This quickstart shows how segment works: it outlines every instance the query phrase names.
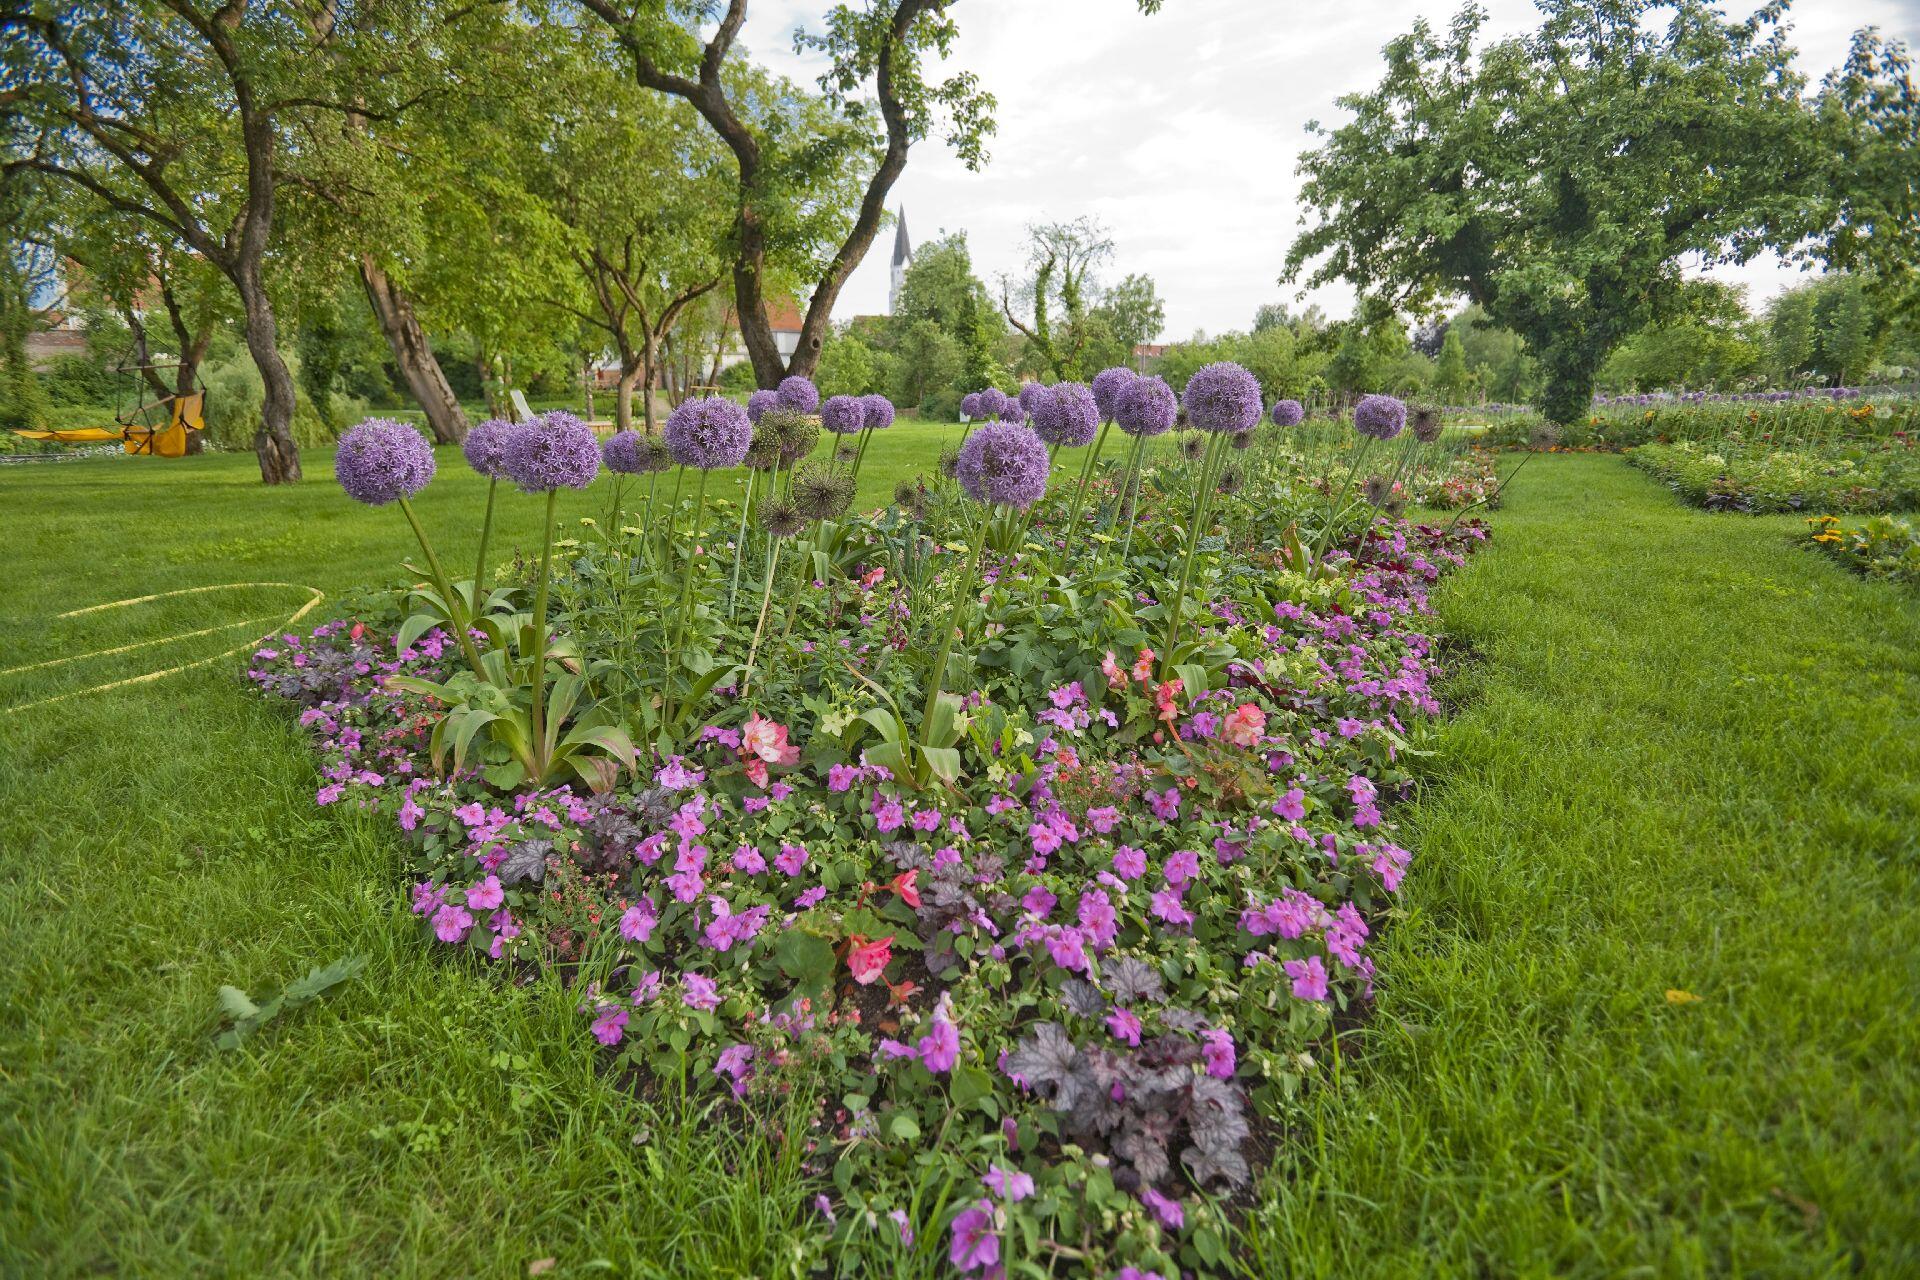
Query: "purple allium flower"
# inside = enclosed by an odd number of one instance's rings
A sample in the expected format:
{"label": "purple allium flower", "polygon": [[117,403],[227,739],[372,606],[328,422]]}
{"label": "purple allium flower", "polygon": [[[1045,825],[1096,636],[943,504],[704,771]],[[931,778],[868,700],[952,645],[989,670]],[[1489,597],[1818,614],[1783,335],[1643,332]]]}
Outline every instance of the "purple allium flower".
{"label": "purple allium flower", "polygon": [[1262,415],[1262,397],[1258,382],[1250,372],[1237,363],[1225,361],[1206,365],[1192,375],[1185,388],[1184,402],[1193,425],[1202,430],[1223,433],[1243,432],[1254,426]]}
{"label": "purple allium flower", "polygon": [[517,426],[503,419],[489,419],[476,424],[470,429],[462,446],[464,456],[474,471],[489,478],[499,478],[507,439]]}
{"label": "purple allium flower", "polygon": [[1012,400],[1006,394],[997,388],[989,387],[978,393],[981,415],[988,418],[999,418],[1005,415]]}
{"label": "purple allium flower", "polygon": [[620,474],[641,474],[645,469],[644,450],[640,433],[632,429],[616,433],[607,439],[601,446],[602,459],[608,470]]}
{"label": "purple allium flower", "polygon": [[763,415],[779,405],[779,397],[776,391],[769,389],[757,389],[749,396],[746,407],[750,422],[758,423]]}
{"label": "purple allium flower", "polygon": [[508,438],[502,461],[502,471],[525,493],[546,493],[562,487],[586,488],[598,473],[601,459],[595,433],[575,415],[558,409],[535,417],[515,430]]}
{"label": "purple allium flower", "polygon": [[1374,394],[1362,398],[1355,407],[1353,415],[1355,429],[1362,434],[1381,441],[1390,440],[1399,434],[1405,425],[1407,411],[1404,403],[1394,396]]}
{"label": "purple allium flower", "polygon": [[1281,399],[1275,403],[1271,412],[1272,421],[1277,425],[1284,427],[1296,425],[1303,421],[1305,416],[1304,408],[1299,401],[1292,399]]}
{"label": "purple allium flower", "polygon": [[982,410],[980,392],[971,392],[962,396],[960,404],[960,412],[969,420],[985,416]]}
{"label": "purple allium flower", "polygon": [[893,403],[881,394],[870,394],[860,398],[864,408],[865,424],[871,430],[883,430],[889,428],[894,422],[896,412]]}
{"label": "purple allium flower", "polygon": [[1050,388],[1036,381],[1029,381],[1022,384],[1017,394],[1017,402],[1030,417],[1035,417],[1041,411],[1038,406],[1049,394]]}
{"label": "purple allium flower", "polygon": [[1157,376],[1138,377],[1119,393],[1116,409],[1116,423],[1127,434],[1139,437],[1157,436],[1170,430],[1176,419],[1178,410],[1177,398],[1166,382]]}
{"label": "purple allium flower", "polygon": [[818,408],[820,401],[818,389],[811,380],[803,376],[793,375],[782,380],[777,388],[778,403],[782,407],[800,414],[811,414]]}
{"label": "purple allium flower", "polygon": [[1093,378],[1091,386],[1092,394],[1102,420],[1112,422],[1116,417],[1120,393],[1139,376],[1134,371],[1124,366],[1114,366],[1103,370]]}
{"label": "purple allium flower", "polygon": [[752,441],[752,425],[744,409],[733,401],[720,397],[685,400],[670,413],[662,435],[674,460],[681,465],[706,470],[736,466],[744,459]]}
{"label": "purple allium flower", "polygon": [[1025,509],[1045,494],[1049,465],[1044,443],[1033,430],[1009,424],[989,424],[973,431],[959,453],[955,473],[966,492],[979,502]]}
{"label": "purple allium flower", "polygon": [[1091,443],[1098,430],[1100,415],[1093,393],[1084,383],[1062,382],[1052,387],[1046,401],[1047,408],[1044,420],[1039,410],[1034,410],[1034,429],[1049,443],[1077,448]]}
{"label": "purple allium flower", "polygon": [[1051,389],[1036,383],[1027,383],[1022,386],[1019,397],[1008,401],[1007,410],[1021,414],[1044,441],[1054,442],[1052,436],[1055,404]]}
{"label": "purple allium flower", "polygon": [[839,434],[855,434],[864,427],[865,416],[864,402],[858,397],[841,395],[828,398],[820,408],[821,425],[827,430]]}
{"label": "purple allium flower", "polygon": [[337,446],[335,465],[336,478],[350,498],[369,506],[379,506],[415,495],[432,480],[437,466],[433,450],[421,433],[409,425],[391,419],[369,418],[348,431]]}

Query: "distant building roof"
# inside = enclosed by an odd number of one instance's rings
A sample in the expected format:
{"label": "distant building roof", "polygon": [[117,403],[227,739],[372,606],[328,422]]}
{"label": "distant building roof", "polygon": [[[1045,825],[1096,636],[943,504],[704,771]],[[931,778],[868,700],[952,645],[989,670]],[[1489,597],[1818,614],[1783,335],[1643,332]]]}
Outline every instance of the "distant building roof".
{"label": "distant building roof", "polygon": [[88,349],[86,335],[79,330],[62,328],[28,333],[24,345],[29,367],[35,369],[45,369],[60,357],[70,355],[85,355]]}
{"label": "distant building roof", "polygon": [[766,309],[771,329],[777,333],[798,333],[802,330],[804,315],[796,299],[784,296],[767,300]]}

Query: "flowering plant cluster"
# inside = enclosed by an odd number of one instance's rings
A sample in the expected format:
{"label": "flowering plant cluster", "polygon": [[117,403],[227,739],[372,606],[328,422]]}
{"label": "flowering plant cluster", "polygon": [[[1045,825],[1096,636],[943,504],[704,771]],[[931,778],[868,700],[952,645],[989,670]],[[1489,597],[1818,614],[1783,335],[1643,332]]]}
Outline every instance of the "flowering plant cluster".
{"label": "flowering plant cluster", "polygon": [[1865,576],[1920,585],[1920,529],[1911,521],[1884,514],[1874,516],[1860,524],[1849,526],[1832,514],[1809,518],[1806,539],[1809,544]]}
{"label": "flowering plant cluster", "polygon": [[[1241,371],[1217,366],[1186,395],[1202,448],[1151,462],[1136,445],[1114,475],[1086,460],[1048,488],[1059,450],[1099,445],[1115,422],[1135,443],[1172,428],[1176,400],[1164,383],[1125,372],[996,399],[943,476],[904,486],[887,512],[831,514],[786,534],[762,525],[766,584],[787,564],[782,589],[733,619],[726,565],[685,558],[679,608],[646,586],[643,526],[555,542],[531,589],[551,597],[557,679],[612,726],[646,727],[629,765],[561,775],[510,774],[457,756],[446,692],[464,662],[453,622],[423,629],[378,612],[277,639],[256,653],[250,677],[297,708],[323,757],[318,803],[359,805],[390,817],[408,841],[407,905],[431,946],[565,975],[587,1040],[620,1072],[732,1099],[750,1123],[801,1108],[820,1201],[807,1265],[941,1263],[957,1272],[989,1276],[1065,1258],[1088,1275],[1212,1273],[1226,1266],[1229,1199],[1322,1070],[1319,1046],[1374,990],[1371,943],[1412,863],[1391,818],[1438,710],[1426,593],[1486,537],[1480,525],[1415,526],[1343,497],[1321,552],[1303,560],[1297,525],[1323,520],[1334,488],[1294,451]],[[709,408],[670,433],[669,449],[769,449],[768,507],[806,498],[810,462],[779,462],[805,389],[783,387],[740,416]],[[711,677],[668,725],[651,693],[622,718],[635,634],[707,628]],[[608,446],[617,476],[648,474],[641,441]],[[549,450],[540,474],[562,484],[577,469],[564,450]],[[849,436],[853,407],[810,403]],[[994,526],[1020,535],[988,551]]]}
{"label": "flowering plant cluster", "polygon": [[[1626,449],[1649,443],[1693,442],[1716,445],[1733,436],[1791,450],[1825,446],[1844,439],[1867,440],[1914,434],[1920,427],[1920,398],[1888,392],[1867,393],[1858,389],[1815,388],[1800,392],[1775,392],[1736,396],[1694,394],[1686,396],[1645,395],[1598,401],[1585,418],[1555,429],[1565,447],[1588,449]],[[1485,434],[1487,443],[1525,446],[1545,422],[1535,413],[1502,415]]]}
{"label": "flowering plant cluster", "polygon": [[1642,445],[1628,454],[1631,462],[1668,484],[1685,501],[1708,509],[1759,513],[1821,509],[1853,513],[1920,508],[1920,453],[1914,449],[1912,439],[1903,433],[1882,439],[1829,441],[1788,450],[1734,436],[1709,444],[1692,442]]}

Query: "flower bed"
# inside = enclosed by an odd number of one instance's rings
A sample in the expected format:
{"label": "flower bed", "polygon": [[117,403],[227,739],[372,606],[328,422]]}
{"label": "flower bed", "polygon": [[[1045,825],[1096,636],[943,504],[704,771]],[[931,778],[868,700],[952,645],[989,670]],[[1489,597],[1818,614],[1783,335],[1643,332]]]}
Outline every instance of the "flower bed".
{"label": "flower bed", "polygon": [[1838,517],[1830,514],[1809,518],[1808,544],[1865,576],[1920,585],[1920,530],[1910,521],[1883,514],[1875,516],[1855,527],[1845,526]]}
{"label": "flower bed", "polygon": [[1707,509],[1757,513],[1823,509],[1852,512],[1910,509],[1920,505],[1920,458],[1905,435],[1884,440],[1811,444],[1797,450],[1774,449],[1763,443],[1729,439],[1709,446],[1692,442],[1644,445],[1630,452],[1630,460],[1668,484],[1684,500]]}
{"label": "flower bed", "polygon": [[[1133,375],[998,399],[949,469],[909,486],[886,513],[823,516],[807,534],[780,533],[807,463],[772,464],[759,525],[720,557],[617,518],[529,581],[416,589],[413,599],[464,621],[470,646],[432,608],[340,621],[260,650],[250,674],[266,692],[294,702],[325,758],[319,801],[377,807],[409,835],[409,905],[436,946],[565,975],[609,1064],[675,1096],[713,1091],[771,1130],[798,1106],[819,1187],[820,1230],[799,1244],[805,1265],[886,1267],[937,1256],[962,1273],[1024,1264],[1102,1275],[1218,1269],[1228,1246],[1222,1198],[1249,1183],[1259,1128],[1284,1127],[1336,1017],[1370,997],[1375,971],[1365,948],[1410,863],[1388,816],[1437,709],[1425,593],[1486,536],[1480,526],[1422,527],[1386,519],[1292,455],[1279,426],[1254,439],[1259,392],[1228,367],[1189,385],[1188,412],[1210,433],[1197,457],[1100,474],[1090,454],[1070,483],[1038,503],[1049,434],[1071,449],[1105,438],[1102,420],[1139,439],[1172,423],[1172,395]],[[532,662],[552,677],[540,742],[526,743],[518,694],[486,681]],[[519,466],[552,478],[573,465],[527,437]],[[1389,406],[1373,405],[1360,424],[1372,441],[1400,433]],[[631,643],[687,670],[646,675],[619,648]],[[697,448],[711,452],[728,416],[699,409]],[[777,404],[763,401],[755,441],[785,431]],[[821,419],[859,428],[856,410],[827,402]],[[425,483],[398,466],[395,500]],[[357,462],[346,474],[378,498]]]}

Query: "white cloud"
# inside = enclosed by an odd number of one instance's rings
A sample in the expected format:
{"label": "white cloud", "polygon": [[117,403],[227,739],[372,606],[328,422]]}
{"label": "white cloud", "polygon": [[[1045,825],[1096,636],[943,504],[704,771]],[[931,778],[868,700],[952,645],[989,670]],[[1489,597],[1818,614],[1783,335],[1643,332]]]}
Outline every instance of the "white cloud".
{"label": "white cloud", "polygon": [[[1336,97],[1378,83],[1383,45],[1423,14],[1442,27],[1458,6],[1448,0],[1169,0],[1161,15],[1143,18],[1130,0],[972,0],[954,9],[962,33],[952,65],[975,71],[999,102],[991,163],[972,174],[935,138],[916,146],[889,203],[904,208],[916,244],[943,230],[967,230],[978,272],[989,280],[1022,269],[1026,224],[1093,213],[1108,226],[1116,243],[1115,272],[1148,271],[1167,302],[1167,337],[1247,326],[1257,305],[1293,295],[1275,282],[1298,223],[1296,157],[1308,144],[1307,121],[1339,119]],[[1813,80],[1842,59],[1852,30],[1873,23],[1914,43],[1920,35],[1920,9],[1913,0],[1800,0],[1792,14],[1801,68]],[[818,59],[793,54],[790,34],[825,9],[817,0],[776,0],[756,5],[745,35],[757,57],[806,82],[818,74]],[[840,295],[837,317],[884,311],[888,294],[885,234]],[[1711,274],[1746,286],[1756,303],[1797,279],[1799,272],[1770,258]],[[1489,0],[1490,30],[1503,33],[1533,26],[1537,14],[1529,0]],[[1350,311],[1351,290],[1328,286],[1309,297],[1335,316]]]}

